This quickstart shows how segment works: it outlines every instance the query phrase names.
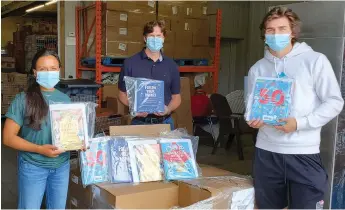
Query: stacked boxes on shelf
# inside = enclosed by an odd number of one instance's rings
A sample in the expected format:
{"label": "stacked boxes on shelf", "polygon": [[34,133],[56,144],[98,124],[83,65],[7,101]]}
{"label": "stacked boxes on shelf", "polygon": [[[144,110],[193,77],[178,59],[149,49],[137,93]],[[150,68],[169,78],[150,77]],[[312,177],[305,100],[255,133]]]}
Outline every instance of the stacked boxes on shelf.
{"label": "stacked boxes on shelf", "polygon": [[[192,2],[188,1],[160,1],[158,4],[158,19],[165,21],[170,30],[167,36],[167,41],[164,46],[164,50],[168,56],[173,57],[176,59],[209,59],[209,33],[209,24],[207,16],[207,1],[201,1]],[[175,40],[169,40],[169,34],[173,34],[171,37]]]}
{"label": "stacked boxes on shelf", "polygon": [[2,56],[1,59],[1,68],[4,69],[15,69],[15,58],[13,57],[8,57]]}
{"label": "stacked boxes on shelf", "polygon": [[27,89],[27,76],[26,74],[14,73],[1,73],[1,102],[1,114],[6,114],[7,111],[11,103],[17,94]]}
{"label": "stacked boxes on shelf", "polygon": [[[116,57],[129,57],[140,51],[143,47],[143,26],[148,22],[156,19],[156,1],[121,2],[109,1],[104,4],[102,18],[102,30],[102,55]],[[95,9],[93,7],[87,11],[87,23],[88,29],[90,29],[95,17]],[[89,56],[95,56],[95,42],[93,41],[94,33],[90,34],[89,42],[90,52]]]}
{"label": "stacked boxes on shelf", "polygon": [[57,36],[55,35],[30,35],[25,37],[25,70],[26,72],[30,72],[31,67],[31,63],[34,56],[38,51],[44,48],[57,52]]}

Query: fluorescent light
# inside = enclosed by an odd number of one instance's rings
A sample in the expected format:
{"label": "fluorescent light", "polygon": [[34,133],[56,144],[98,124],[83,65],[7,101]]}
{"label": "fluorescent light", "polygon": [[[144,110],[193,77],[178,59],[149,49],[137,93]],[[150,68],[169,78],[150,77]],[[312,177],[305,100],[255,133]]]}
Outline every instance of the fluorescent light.
{"label": "fluorescent light", "polygon": [[45,6],[47,6],[52,4],[57,3],[58,0],[53,0],[51,1],[50,1],[46,3],[45,2]]}
{"label": "fluorescent light", "polygon": [[40,5],[39,5],[30,9],[27,9],[26,12],[28,13],[41,8],[45,6],[44,4]]}

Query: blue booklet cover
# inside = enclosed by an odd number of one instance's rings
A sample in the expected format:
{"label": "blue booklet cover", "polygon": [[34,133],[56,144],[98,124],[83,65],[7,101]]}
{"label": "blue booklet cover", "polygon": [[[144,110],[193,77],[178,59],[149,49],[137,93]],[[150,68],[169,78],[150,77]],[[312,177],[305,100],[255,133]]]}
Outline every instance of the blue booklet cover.
{"label": "blue booklet cover", "polygon": [[250,111],[250,115],[249,120],[256,119],[260,119],[264,121],[264,123],[271,125],[279,125],[284,124],[278,120],[289,117],[292,104],[292,95],[293,79],[271,78],[258,77],[256,81],[253,94],[253,102]]}
{"label": "blue booklet cover", "polygon": [[110,152],[109,164],[110,168],[109,172],[111,181],[113,183],[132,182],[132,174],[130,162],[128,144],[125,138],[117,137],[112,137],[112,139],[108,142],[109,146]]}
{"label": "blue booklet cover", "polygon": [[165,111],[164,106],[165,108],[164,99],[164,81],[153,80],[141,79],[137,79],[135,83],[135,97],[134,112],[146,112],[148,113],[163,112]]}
{"label": "blue booklet cover", "polygon": [[131,113],[144,112],[148,113],[163,112],[165,111],[164,96],[164,81],[154,80],[143,78],[136,78],[125,76],[124,78],[126,86],[126,90],[129,102],[130,111]]}
{"label": "blue booklet cover", "polygon": [[160,142],[161,146],[163,161],[165,176],[166,179],[169,180],[192,179],[198,177],[198,171],[197,173],[196,163],[192,147],[191,141],[188,139],[162,139]]}
{"label": "blue booklet cover", "polygon": [[95,138],[90,141],[90,147],[88,150],[81,152],[81,172],[82,182],[84,186],[92,184],[100,183],[109,181],[108,172],[108,159],[109,155],[108,144],[108,137],[102,137],[100,138]]}

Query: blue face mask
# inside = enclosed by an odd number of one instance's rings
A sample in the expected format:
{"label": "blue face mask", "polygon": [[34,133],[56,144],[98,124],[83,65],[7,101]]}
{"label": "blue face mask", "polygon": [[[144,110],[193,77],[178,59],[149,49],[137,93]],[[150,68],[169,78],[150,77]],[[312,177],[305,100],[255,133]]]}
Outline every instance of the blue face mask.
{"label": "blue face mask", "polygon": [[285,49],[290,43],[290,34],[265,34],[265,42],[273,51],[278,52],[279,52]]}
{"label": "blue face mask", "polygon": [[151,37],[151,36],[147,38],[146,43],[147,48],[152,52],[158,52],[162,49],[164,41],[163,38],[159,37]]}
{"label": "blue face mask", "polygon": [[36,80],[39,85],[45,88],[50,89],[54,88],[56,84],[60,81],[60,72],[58,71],[37,71],[37,75]]}

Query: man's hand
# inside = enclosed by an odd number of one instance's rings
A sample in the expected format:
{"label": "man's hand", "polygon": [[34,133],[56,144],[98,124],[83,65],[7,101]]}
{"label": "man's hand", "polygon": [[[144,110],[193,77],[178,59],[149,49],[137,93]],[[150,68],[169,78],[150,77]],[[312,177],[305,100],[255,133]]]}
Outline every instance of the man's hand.
{"label": "man's hand", "polygon": [[160,116],[165,116],[170,114],[171,112],[171,111],[168,106],[165,106],[165,110],[166,111],[162,112],[157,113],[159,112],[154,113],[155,115]]}
{"label": "man's hand", "polygon": [[136,117],[145,117],[143,118],[147,117],[148,113],[144,112],[140,112],[142,113],[136,113]]}
{"label": "man's hand", "polygon": [[285,119],[281,119],[280,122],[284,122],[287,124],[280,126],[273,126],[277,129],[286,133],[290,133],[296,131],[297,129],[297,122],[295,118],[287,118]]}
{"label": "man's hand", "polygon": [[264,122],[261,120],[251,120],[247,122],[248,125],[253,128],[258,129],[262,127],[263,125],[264,127]]}
{"label": "man's hand", "polygon": [[38,153],[48,157],[55,158],[53,157],[58,157],[60,154],[64,152],[63,150],[59,150],[57,147],[52,145],[46,144],[47,145],[43,145],[39,147]]}

